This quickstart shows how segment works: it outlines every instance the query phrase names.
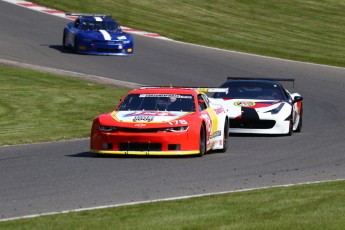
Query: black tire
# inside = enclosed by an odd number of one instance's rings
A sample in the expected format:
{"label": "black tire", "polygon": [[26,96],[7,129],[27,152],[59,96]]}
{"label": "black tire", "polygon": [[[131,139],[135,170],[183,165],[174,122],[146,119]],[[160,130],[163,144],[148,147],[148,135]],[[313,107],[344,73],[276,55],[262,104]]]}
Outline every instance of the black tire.
{"label": "black tire", "polygon": [[288,130],[287,136],[291,136],[293,132],[293,117],[291,113],[290,117],[289,128],[289,132]]}
{"label": "black tire", "polygon": [[301,132],[302,128],[303,121],[302,116],[303,118],[303,107],[301,107],[301,110],[300,117],[297,129],[296,128],[295,132]]}
{"label": "black tire", "polygon": [[199,152],[198,156],[201,157],[205,154],[206,150],[206,132],[204,126],[205,125],[202,125],[200,131],[199,147]]}
{"label": "black tire", "polygon": [[67,48],[66,43],[66,35],[64,32],[63,35],[62,44],[64,48]]}
{"label": "black tire", "polygon": [[228,119],[226,119],[224,127],[223,142],[223,148],[219,151],[223,153],[227,151],[228,147],[229,130],[229,124]]}
{"label": "black tire", "polygon": [[75,52],[78,53],[78,39],[76,35],[74,38],[74,47],[73,47]]}

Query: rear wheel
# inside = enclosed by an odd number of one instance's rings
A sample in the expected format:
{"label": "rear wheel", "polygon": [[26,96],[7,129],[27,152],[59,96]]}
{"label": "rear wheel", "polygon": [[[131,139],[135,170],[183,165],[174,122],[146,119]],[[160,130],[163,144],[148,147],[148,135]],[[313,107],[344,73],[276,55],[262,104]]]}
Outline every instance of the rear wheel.
{"label": "rear wheel", "polygon": [[223,132],[223,148],[219,150],[221,151],[219,152],[226,152],[228,147],[228,143],[229,131],[229,124],[228,119],[226,119]]}
{"label": "rear wheel", "polygon": [[205,154],[206,150],[206,132],[204,127],[203,124],[200,130],[199,148],[199,152],[198,156],[201,157]]}

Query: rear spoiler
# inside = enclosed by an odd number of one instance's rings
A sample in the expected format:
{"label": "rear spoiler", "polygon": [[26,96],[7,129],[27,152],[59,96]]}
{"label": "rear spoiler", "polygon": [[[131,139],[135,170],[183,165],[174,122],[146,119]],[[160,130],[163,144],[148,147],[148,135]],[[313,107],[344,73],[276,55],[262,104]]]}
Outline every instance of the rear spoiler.
{"label": "rear spoiler", "polygon": [[293,78],[261,78],[245,77],[227,77],[227,80],[260,80],[277,81],[283,81],[292,82],[293,84],[293,88],[294,86],[295,79]]}
{"label": "rear spoiler", "polygon": [[220,92],[224,92],[226,93],[228,92],[228,88],[210,87],[198,87],[180,86],[142,86],[141,89],[152,88],[175,88],[186,89],[195,90],[202,93]]}
{"label": "rear spoiler", "polygon": [[101,14],[97,14],[81,13],[65,13],[66,16],[71,16],[86,17],[97,17],[108,18],[112,18],[112,15]]}

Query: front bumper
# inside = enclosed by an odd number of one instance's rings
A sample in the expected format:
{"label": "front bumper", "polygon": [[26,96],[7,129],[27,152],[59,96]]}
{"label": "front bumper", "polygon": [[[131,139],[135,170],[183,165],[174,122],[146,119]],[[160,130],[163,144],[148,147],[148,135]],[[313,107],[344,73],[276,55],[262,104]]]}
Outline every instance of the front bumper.
{"label": "front bumper", "polygon": [[97,154],[109,154],[132,155],[188,155],[199,154],[198,138],[189,132],[169,132],[147,133],[110,133],[98,132],[91,134],[90,151]]}
{"label": "front bumper", "polygon": [[84,42],[80,42],[75,49],[77,53],[85,54],[102,55],[111,55],[124,56],[131,55],[134,53],[133,44],[123,44],[115,43],[114,41],[114,44],[110,43],[100,43],[88,42],[90,43]]}

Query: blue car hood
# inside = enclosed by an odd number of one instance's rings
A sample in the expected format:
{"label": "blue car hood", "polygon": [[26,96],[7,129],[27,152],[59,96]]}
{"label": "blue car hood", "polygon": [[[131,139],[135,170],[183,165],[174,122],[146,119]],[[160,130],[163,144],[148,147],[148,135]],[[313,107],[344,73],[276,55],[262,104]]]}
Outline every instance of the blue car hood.
{"label": "blue car hood", "polygon": [[83,32],[83,36],[86,38],[89,38],[93,40],[121,40],[129,40],[131,39],[131,35],[120,32],[113,32],[104,30],[101,30],[97,31],[87,31]]}

